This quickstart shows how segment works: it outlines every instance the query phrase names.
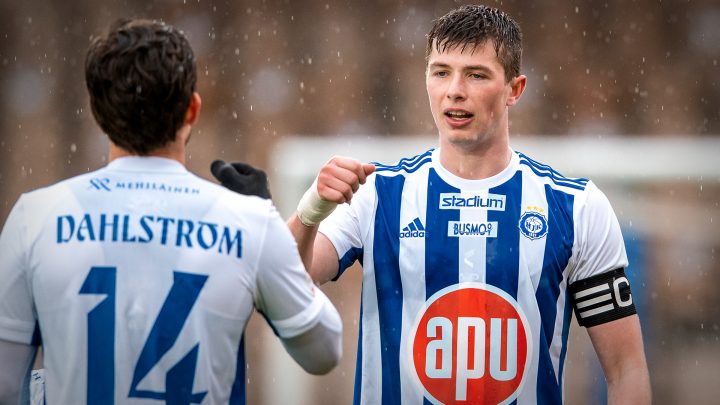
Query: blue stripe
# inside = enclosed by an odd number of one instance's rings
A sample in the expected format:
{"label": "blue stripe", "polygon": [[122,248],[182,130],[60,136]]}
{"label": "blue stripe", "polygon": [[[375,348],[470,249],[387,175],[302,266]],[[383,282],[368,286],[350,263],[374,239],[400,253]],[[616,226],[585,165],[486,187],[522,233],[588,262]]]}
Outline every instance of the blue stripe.
{"label": "blue stripe", "polygon": [[353,247],[347,251],[339,261],[339,265],[338,272],[334,278],[332,278],[332,282],[338,280],[345,270],[351,266],[356,260],[360,260],[361,266],[364,252],[363,248],[359,247]]}
{"label": "blue stripe", "polygon": [[[554,328],[557,315],[557,302],[560,292],[560,285],[563,279],[563,271],[569,262],[574,239],[573,216],[573,209],[574,197],[569,194],[552,189],[549,185],[545,185],[545,192],[548,205],[548,232],[545,247],[542,272],[536,292],[536,298],[541,318],[541,336],[539,349],[540,355],[538,368],[537,397],[539,402],[548,403],[560,403],[562,395],[558,378],[555,374],[549,353],[549,348],[553,338]],[[564,350],[567,343],[565,339],[562,343]],[[562,339],[566,338],[564,329]],[[570,323],[566,321],[563,328]],[[565,318],[567,313],[560,314]]]}
{"label": "blue stripe", "polygon": [[518,153],[521,159],[520,161],[525,160],[527,164],[536,168],[542,172],[549,172],[553,178],[564,181],[573,182],[581,185],[585,185],[589,180],[585,178],[570,178],[561,174],[550,166],[546,164],[541,163],[521,153]]}
{"label": "blue stripe", "polygon": [[458,193],[460,190],[444,182],[434,169],[429,169],[426,220],[425,258],[426,299],[445,287],[459,283],[458,261],[459,249],[459,238],[451,238],[447,236],[447,229],[449,221],[458,221],[460,217],[460,209],[439,209],[440,193]]}
{"label": "blue stripe", "polygon": [[540,172],[539,170],[528,163],[526,161],[520,160],[520,164],[525,165],[531,169],[535,174],[541,177],[546,177],[551,179],[557,185],[575,189],[580,190],[584,190],[585,186],[583,185],[576,185],[578,184],[564,182],[554,177],[553,174]]}
{"label": "blue stripe", "polygon": [[550,166],[538,162],[525,156],[524,156],[520,158],[521,163],[522,162],[537,169],[538,171],[550,174],[555,179],[572,183],[575,183],[579,185],[585,185],[588,181],[588,179],[582,178],[573,178],[565,176],[554,169]]}
{"label": "blue stripe", "polygon": [[[363,333],[363,304],[364,300],[361,299],[360,312],[360,317],[357,347],[355,377],[353,399],[353,405],[360,405],[361,401],[362,381],[362,365],[363,353],[362,349]],[[361,292],[361,298],[362,296],[362,290]]]}
{"label": "blue stripe", "polygon": [[409,166],[405,165],[388,167],[376,166],[376,172],[387,171],[395,172],[404,171],[408,173],[412,173],[420,169],[423,165],[432,161],[432,157],[427,157],[413,165],[414,166]]}
{"label": "blue stripe", "polygon": [[373,162],[377,169],[388,170],[396,169],[400,169],[404,167],[411,167],[417,164],[421,160],[426,157],[430,156],[432,154],[433,148],[423,153],[409,158],[402,158],[397,164],[393,165],[387,165],[375,162]]}
{"label": "blue stripe", "polygon": [[401,176],[376,176],[375,184],[377,192],[377,207],[374,225],[374,232],[373,253],[379,317],[382,377],[382,397],[381,404],[400,404],[400,383],[399,356],[402,321],[402,310],[403,298],[399,264],[399,244],[401,196],[405,178]]}
{"label": "blue stripe", "polygon": [[520,216],[522,185],[522,171],[517,171],[513,178],[499,186],[490,189],[488,193],[506,195],[505,211],[488,211],[488,221],[497,221],[498,227],[497,238],[487,238],[486,251],[486,280],[487,284],[500,288],[512,297],[517,300],[519,264],[519,244],[520,232],[518,227]]}
{"label": "blue stripe", "polygon": [[31,345],[38,347],[42,345],[42,337],[41,330],[39,324],[40,323],[36,320],[34,329],[33,334],[31,340]]}
{"label": "blue stripe", "polygon": [[244,405],[246,402],[245,369],[246,365],[245,360],[245,349],[244,334],[243,334],[240,341],[236,363],[236,375],[233,384],[229,401],[229,405]]}

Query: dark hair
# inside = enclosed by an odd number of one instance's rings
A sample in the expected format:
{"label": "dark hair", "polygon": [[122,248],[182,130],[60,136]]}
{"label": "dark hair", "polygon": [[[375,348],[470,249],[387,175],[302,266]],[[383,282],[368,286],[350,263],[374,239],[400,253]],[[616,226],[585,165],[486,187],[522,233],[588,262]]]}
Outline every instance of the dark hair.
{"label": "dark hair", "polygon": [[106,35],[94,39],[88,50],[85,63],[85,76],[93,115],[101,128],[117,146],[136,154],[146,155],[174,140],[178,129],[182,126],[196,83],[196,68],[194,56],[188,41],[179,30],[162,22],[147,20],[124,20],[117,21]]}
{"label": "dark hair", "polygon": [[467,46],[478,47],[488,40],[492,41],[499,61],[504,68],[506,82],[520,74],[520,70],[522,51],[522,34],[519,26],[510,16],[500,10],[482,5],[464,5],[435,20],[431,29],[427,36],[426,59],[427,61],[434,45],[439,53],[449,48],[460,46],[463,52]]}

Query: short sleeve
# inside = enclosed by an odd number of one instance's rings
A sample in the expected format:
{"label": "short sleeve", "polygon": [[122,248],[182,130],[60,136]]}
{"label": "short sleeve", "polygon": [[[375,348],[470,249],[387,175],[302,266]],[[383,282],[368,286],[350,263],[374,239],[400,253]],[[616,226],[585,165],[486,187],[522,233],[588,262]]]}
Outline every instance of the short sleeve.
{"label": "short sleeve", "polygon": [[364,240],[368,233],[373,216],[376,200],[375,185],[375,174],[372,174],[364,185],[362,185],[349,204],[342,204],[326,219],[320,224],[319,231],[329,239],[335,248],[339,259],[339,273],[336,278],[340,276],[345,269],[354,263],[356,259],[361,259],[364,246]]}
{"label": "short sleeve", "polygon": [[282,220],[273,206],[270,213],[257,265],[257,276],[255,306],[268,320],[281,338],[290,338],[301,334],[315,325],[320,318],[323,301],[306,271],[299,255],[296,243],[286,224]]}
{"label": "short sleeve", "polygon": [[27,219],[24,212],[23,197],[21,197],[11,211],[0,235],[0,289],[0,339],[17,343],[32,344],[36,321],[27,268]]}
{"label": "short sleeve", "polygon": [[586,199],[577,208],[576,216],[577,248],[574,267],[569,279],[571,283],[629,265],[620,226],[616,216],[609,201],[603,192],[594,183],[588,182],[586,189]]}

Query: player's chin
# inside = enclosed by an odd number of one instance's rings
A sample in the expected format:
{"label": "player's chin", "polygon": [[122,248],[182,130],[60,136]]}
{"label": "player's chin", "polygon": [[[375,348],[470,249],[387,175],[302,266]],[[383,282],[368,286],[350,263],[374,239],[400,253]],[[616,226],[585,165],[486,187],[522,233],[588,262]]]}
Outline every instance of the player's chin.
{"label": "player's chin", "polygon": [[447,141],[453,144],[461,145],[466,144],[471,144],[477,142],[479,138],[476,131],[474,131],[469,128],[447,128],[444,132],[444,136]]}

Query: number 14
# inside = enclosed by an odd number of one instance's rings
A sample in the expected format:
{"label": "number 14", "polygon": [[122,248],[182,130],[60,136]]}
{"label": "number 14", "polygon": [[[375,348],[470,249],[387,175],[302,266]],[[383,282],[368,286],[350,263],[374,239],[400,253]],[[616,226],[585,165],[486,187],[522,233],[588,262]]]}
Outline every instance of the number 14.
{"label": "number 14", "polygon": [[[207,276],[173,271],[173,284],[164,302],[136,363],[128,397],[164,400],[168,404],[186,404],[201,403],[207,392],[191,393],[196,367],[199,343],[194,346],[184,357],[167,372],[165,392],[158,392],[138,389],[138,385],[175,343],[185,322],[207,279]],[[101,294],[107,296],[88,313],[88,359],[87,404],[113,404],[115,391],[115,353],[116,289],[117,267],[92,267],[79,292],[86,295]]]}

